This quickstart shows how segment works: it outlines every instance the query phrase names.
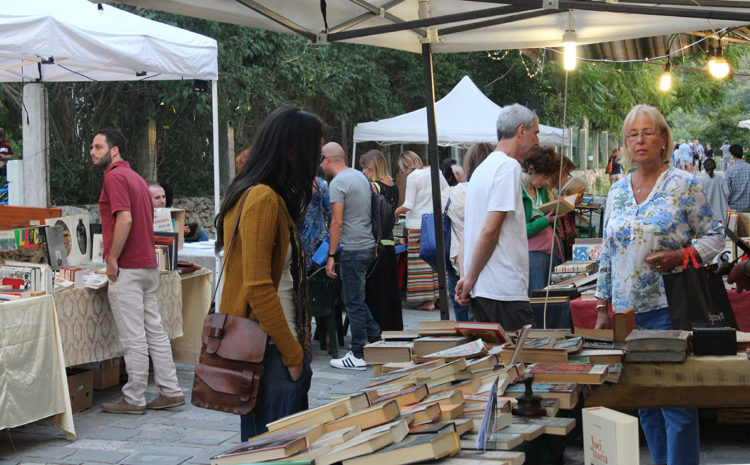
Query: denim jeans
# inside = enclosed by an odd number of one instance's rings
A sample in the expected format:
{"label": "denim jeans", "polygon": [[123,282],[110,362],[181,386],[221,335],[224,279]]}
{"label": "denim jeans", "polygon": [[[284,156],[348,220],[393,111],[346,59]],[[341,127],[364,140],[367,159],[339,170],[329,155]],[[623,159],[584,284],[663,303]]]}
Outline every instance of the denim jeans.
{"label": "denim jeans", "polygon": [[308,409],[308,393],[311,384],[312,370],[307,360],[303,361],[303,372],[297,380],[293,381],[289,374],[287,367],[283,365],[280,352],[276,345],[270,344],[267,347],[261,388],[255,409],[252,414],[241,415],[241,442],[246,441],[250,438],[267,431],[266,424],[301,411]]}
{"label": "denim jeans", "polygon": [[459,278],[458,274],[452,265],[447,264],[447,270],[448,288],[454,311],[454,317],[456,321],[469,321],[469,306],[463,306],[458,304],[455,299],[455,288]]}
{"label": "denim jeans", "polygon": [[[542,289],[547,286],[548,282],[547,281],[549,269],[550,254],[539,251],[529,251],[529,281],[528,294],[530,298],[533,290]],[[560,259],[555,254],[553,262],[553,268],[560,263]]]}
{"label": "denim jeans", "polygon": [[367,270],[374,257],[374,247],[368,249],[349,251],[341,249],[339,268],[342,284],[342,299],[349,318],[351,334],[351,350],[357,358],[363,358],[363,348],[366,342],[379,340],[381,336],[380,327],[374,319],[365,301],[365,287]]}
{"label": "denim jeans", "polygon": [[[639,409],[638,412],[642,428],[648,444],[652,459],[655,464],[679,465],[698,465],[700,451],[698,413],[697,408],[664,408],[660,409]],[[647,312],[636,314],[636,324],[647,329],[673,329],[668,308],[663,308]]]}

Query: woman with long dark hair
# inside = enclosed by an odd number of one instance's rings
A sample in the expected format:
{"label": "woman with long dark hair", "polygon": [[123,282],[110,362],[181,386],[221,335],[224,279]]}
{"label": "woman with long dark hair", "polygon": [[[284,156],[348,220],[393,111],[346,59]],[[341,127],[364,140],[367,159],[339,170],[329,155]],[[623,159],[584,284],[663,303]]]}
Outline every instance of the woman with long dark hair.
{"label": "woman with long dark hair", "polygon": [[[222,313],[256,320],[269,336],[262,384],[256,410],[251,414],[241,416],[241,441],[266,431],[267,423],[308,408],[308,394],[312,373],[309,363],[311,359],[310,314],[306,290],[306,259],[297,226],[312,195],[312,185],[320,160],[323,131],[321,122],[315,115],[287,105],[277,109],[268,116],[257,132],[247,160],[228,188],[215,222],[217,232],[216,251],[225,250],[226,265],[221,303]],[[233,243],[232,236],[238,214],[240,219]],[[240,212],[241,199],[249,191]]]}

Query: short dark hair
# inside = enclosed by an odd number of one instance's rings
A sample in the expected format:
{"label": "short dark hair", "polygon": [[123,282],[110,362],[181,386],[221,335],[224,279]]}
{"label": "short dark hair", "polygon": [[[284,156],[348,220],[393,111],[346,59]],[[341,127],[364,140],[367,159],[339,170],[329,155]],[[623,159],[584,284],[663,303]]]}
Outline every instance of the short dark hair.
{"label": "short dark hair", "polygon": [[729,151],[731,155],[735,158],[740,159],[743,157],[743,150],[741,145],[737,144],[733,144],[729,147]]}
{"label": "short dark hair", "polygon": [[113,147],[118,147],[119,152],[120,156],[124,156],[126,152],[126,140],[122,133],[116,129],[110,128],[104,128],[96,131],[95,135],[104,135],[108,145],[110,149]]}
{"label": "short dark hair", "polygon": [[557,153],[553,147],[535,146],[531,151],[529,157],[523,160],[522,166],[527,173],[529,173],[529,168],[533,168],[533,173],[539,174],[543,176],[550,176],[559,172],[561,160],[561,156]]}

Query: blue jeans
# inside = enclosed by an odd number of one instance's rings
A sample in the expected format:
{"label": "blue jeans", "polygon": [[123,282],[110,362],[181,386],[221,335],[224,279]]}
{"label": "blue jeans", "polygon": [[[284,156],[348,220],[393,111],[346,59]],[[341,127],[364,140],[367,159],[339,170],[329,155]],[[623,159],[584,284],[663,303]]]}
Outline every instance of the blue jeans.
{"label": "blue jeans", "polygon": [[[697,408],[664,408],[660,409],[639,409],[638,412],[643,430],[648,444],[652,459],[655,464],[679,465],[698,465],[700,451],[698,413]],[[657,309],[657,310],[636,314],[636,324],[647,329],[673,329],[668,308]]]}
{"label": "blue jeans", "polygon": [[459,278],[458,274],[452,265],[447,264],[447,268],[448,288],[454,311],[454,316],[456,321],[469,321],[469,306],[462,306],[457,303],[455,299],[455,288]]}
{"label": "blue jeans", "polygon": [[365,301],[365,287],[367,270],[374,257],[374,247],[369,249],[349,251],[342,249],[340,256],[339,271],[342,283],[342,300],[349,318],[351,334],[351,351],[358,358],[363,358],[363,348],[366,342],[379,340],[381,336],[381,331],[379,326],[372,316],[370,310]]}
{"label": "blue jeans", "polygon": [[297,380],[293,381],[289,374],[287,367],[283,365],[280,352],[275,345],[269,343],[267,347],[261,388],[255,409],[252,414],[241,415],[241,442],[246,441],[250,438],[267,431],[266,424],[298,412],[308,409],[308,393],[311,383],[312,371],[307,359],[303,363],[303,372]]}
{"label": "blue jeans", "polygon": [[[538,251],[529,251],[529,281],[528,294],[530,298],[533,290],[542,289],[548,285],[547,280],[549,269],[550,254]],[[553,261],[553,267],[560,264],[560,260],[555,254]]]}

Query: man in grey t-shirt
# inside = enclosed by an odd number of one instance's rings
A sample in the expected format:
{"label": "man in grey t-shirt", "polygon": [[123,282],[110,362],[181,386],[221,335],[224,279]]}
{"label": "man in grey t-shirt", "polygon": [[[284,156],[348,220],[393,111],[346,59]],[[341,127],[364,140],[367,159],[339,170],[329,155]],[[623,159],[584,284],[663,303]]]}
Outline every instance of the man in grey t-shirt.
{"label": "man in grey t-shirt", "polygon": [[351,332],[351,350],[343,358],[330,360],[330,365],[336,368],[359,370],[366,370],[366,363],[363,358],[363,348],[366,341],[380,340],[381,332],[365,301],[365,290],[366,272],[374,257],[375,241],[371,231],[371,186],[364,174],[346,166],[344,149],[337,143],[329,142],[322,147],[323,159],[320,166],[327,175],[334,176],[330,184],[331,218],[328,260],[326,266],[326,272],[329,277],[335,278],[334,257],[339,244],[341,245],[340,266],[343,302],[349,317]]}

